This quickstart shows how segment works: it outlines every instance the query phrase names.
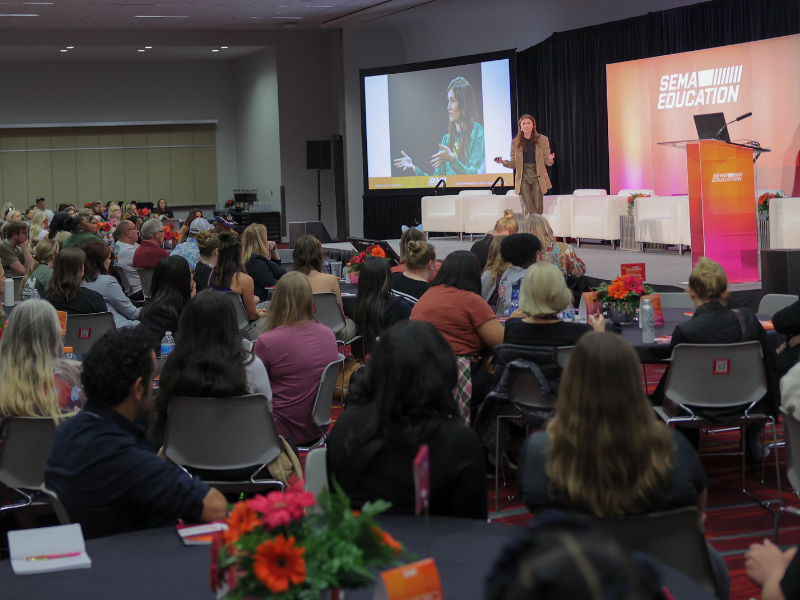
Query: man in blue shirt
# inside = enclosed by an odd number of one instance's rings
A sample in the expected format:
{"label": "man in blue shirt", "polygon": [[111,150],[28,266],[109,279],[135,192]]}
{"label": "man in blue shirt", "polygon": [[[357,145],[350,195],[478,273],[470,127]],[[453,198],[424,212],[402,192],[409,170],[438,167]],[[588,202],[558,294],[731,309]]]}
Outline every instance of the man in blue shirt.
{"label": "man in blue shirt", "polygon": [[147,332],[141,327],[113,330],[98,341],[84,359],[81,380],[88,399],[83,411],[67,420],[57,429],[45,470],[46,486],[59,496],[73,522],[80,523],[87,539],[158,526],[180,518],[192,522],[204,522],[222,519],[226,516],[227,502],[221,493],[187,474],[177,466],[160,458],[146,440],[144,429],[134,422],[148,410],[152,400],[153,379],[156,373],[156,361]]}

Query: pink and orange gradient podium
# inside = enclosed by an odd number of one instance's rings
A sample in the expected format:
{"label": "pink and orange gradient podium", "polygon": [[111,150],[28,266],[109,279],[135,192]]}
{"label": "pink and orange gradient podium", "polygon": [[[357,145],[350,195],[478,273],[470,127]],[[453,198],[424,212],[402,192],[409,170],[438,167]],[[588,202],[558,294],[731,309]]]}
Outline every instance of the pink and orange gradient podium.
{"label": "pink and orange gradient podium", "polygon": [[754,148],[717,140],[690,140],[674,142],[662,142],[658,145],[685,149],[687,157],[692,259],[693,268],[702,255],[722,264],[730,283],[759,282],[758,240],[755,199],[755,172],[753,162]]}

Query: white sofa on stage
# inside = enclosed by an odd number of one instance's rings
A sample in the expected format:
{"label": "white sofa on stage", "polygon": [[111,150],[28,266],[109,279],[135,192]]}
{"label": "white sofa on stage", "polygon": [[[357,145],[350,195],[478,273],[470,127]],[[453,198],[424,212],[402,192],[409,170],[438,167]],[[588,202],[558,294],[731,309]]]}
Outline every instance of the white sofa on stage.
{"label": "white sofa on stage", "polygon": [[614,247],[614,242],[620,239],[620,222],[619,217],[627,213],[627,196],[608,196],[605,190],[575,190],[571,200],[570,236],[576,238],[579,247],[581,238],[608,240],[612,242],[612,250]]}
{"label": "white sofa on stage", "polygon": [[493,231],[496,224],[497,220],[503,217],[505,209],[507,196],[495,195],[490,194],[472,195],[464,194],[461,199],[464,216],[464,233],[473,234],[483,234]]}
{"label": "white sofa on stage", "polygon": [[684,246],[691,246],[691,234],[689,216],[689,196],[670,196],[664,197],[652,195],[648,197],[636,198],[634,207],[635,225],[635,241],[643,243],[651,243],[673,245],[678,245],[681,255]]}
{"label": "white sofa on stage", "polygon": [[457,232],[462,235],[464,224],[462,206],[462,198],[458,195],[442,195],[438,196],[424,196],[421,200],[421,218],[423,227],[426,232]]}
{"label": "white sofa on stage", "polygon": [[[769,209],[769,221],[770,249],[800,249],[800,198],[789,198],[783,197],[771,199]],[[759,196],[766,191],[773,193],[780,190],[759,190]]]}
{"label": "white sofa on stage", "polygon": [[548,222],[553,232],[554,237],[560,237],[564,238],[571,237],[571,225],[572,203],[573,196],[567,195],[562,195],[558,196],[543,196],[543,216]]}

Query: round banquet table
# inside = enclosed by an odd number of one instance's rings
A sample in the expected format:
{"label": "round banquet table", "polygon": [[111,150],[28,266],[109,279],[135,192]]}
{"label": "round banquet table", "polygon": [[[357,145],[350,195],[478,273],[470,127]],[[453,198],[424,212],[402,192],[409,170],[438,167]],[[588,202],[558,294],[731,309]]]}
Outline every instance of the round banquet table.
{"label": "round banquet table", "polygon": [[[0,562],[0,585],[3,600],[30,600],[34,598],[56,598],[62,600],[146,600],[157,598],[176,600],[211,600],[215,597],[208,586],[209,546],[183,546],[173,526],[86,541],[87,551],[93,562],[91,569],[65,571],[38,575],[14,576],[9,561]],[[484,584],[493,562],[503,547],[522,533],[523,527],[474,520],[437,517],[430,518],[430,543],[423,518],[399,516],[383,516],[377,520],[397,539],[405,543],[411,552],[421,557],[431,555],[435,558],[442,583],[444,597],[451,599],[481,599],[484,595]],[[713,600],[713,596],[678,572],[653,560],[662,574],[664,583],[677,600]],[[373,590],[345,591],[347,600],[369,600],[373,598]]]}

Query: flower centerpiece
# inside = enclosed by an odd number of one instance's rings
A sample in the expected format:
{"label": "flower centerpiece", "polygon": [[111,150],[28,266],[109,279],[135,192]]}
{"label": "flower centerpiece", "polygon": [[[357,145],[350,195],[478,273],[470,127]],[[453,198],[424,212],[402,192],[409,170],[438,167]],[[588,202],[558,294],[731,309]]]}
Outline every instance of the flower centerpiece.
{"label": "flower centerpiece", "polygon": [[139,216],[145,219],[150,215],[150,209],[146,207],[143,208],[139,210]]}
{"label": "flower centerpiece", "polygon": [[783,195],[779,193],[765,193],[758,197],[757,206],[757,215],[760,220],[767,220],[769,217],[769,206],[771,199],[783,197]]}
{"label": "flower centerpiece", "polygon": [[635,310],[640,304],[641,296],[653,293],[653,288],[649,285],[645,284],[642,278],[637,275],[625,275],[617,278],[611,282],[605,282],[597,288],[598,301],[609,304],[609,318],[618,323],[632,322]]}
{"label": "flower centerpiece", "polygon": [[351,258],[347,265],[349,270],[350,278],[351,283],[357,283],[360,271],[367,258],[372,256],[379,257],[389,260],[386,256],[385,252],[381,246],[376,244],[368,247],[363,251]]}
{"label": "flower centerpiece", "polygon": [[108,233],[112,230],[110,223],[106,222],[100,222],[98,225],[98,231],[101,233]]}
{"label": "flower centerpiece", "polygon": [[90,209],[92,206],[93,202],[89,202],[85,203],[85,208]]}
{"label": "flower centerpiece", "polygon": [[635,193],[629,196],[627,200],[627,215],[632,217],[635,204],[635,200],[640,197],[649,197],[649,194]]}
{"label": "flower centerpiece", "polygon": [[403,546],[374,523],[373,517],[391,506],[385,501],[367,502],[360,512],[351,510],[349,499],[334,481],[332,492],[326,489],[319,495],[317,512],[306,515],[306,509],[317,504],[313,494],[303,491],[302,482],[297,482],[284,491],[276,491],[237,503],[227,519],[228,530],[217,534],[212,544],[210,583],[218,598],[233,600],[273,598],[283,600],[316,600],[327,590],[340,588],[355,589],[368,586],[376,580],[370,571],[399,565],[398,557],[405,553]]}
{"label": "flower centerpiece", "polygon": [[165,243],[164,244],[165,247],[170,247],[170,248],[174,247],[174,242],[173,240],[177,238],[176,232],[173,229],[171,225],[165,224],[163,227]]}
{"label": "flower centerpiece", "polygon": [[233,199],[229,199],[225,204],[226,207],[231,208],[234,206],[234,201]]}

